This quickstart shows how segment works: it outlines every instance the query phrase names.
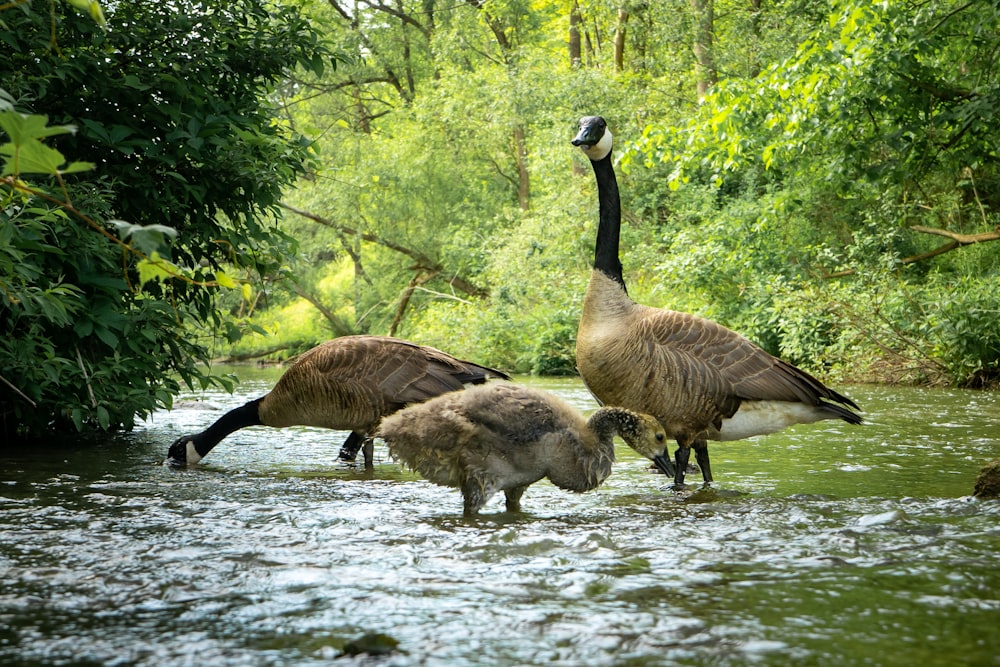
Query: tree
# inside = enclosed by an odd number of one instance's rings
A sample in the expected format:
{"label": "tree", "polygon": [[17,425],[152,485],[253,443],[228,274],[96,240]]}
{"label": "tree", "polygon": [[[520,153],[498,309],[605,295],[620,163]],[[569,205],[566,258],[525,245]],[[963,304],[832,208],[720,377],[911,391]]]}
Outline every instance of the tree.
{"label": "tree", "polygon": [[[810,298],[795,305],[804,322],[808,309],[825,311],[827,322],[817,328],[870,339],[873,365],[905,369],[910,379],[986,384],[1000,373],[1000,336],[980,326],[979,313],[996,311],[997,248],[988,241],[997,227],[998,142],[992,130],[1000,119],[1000,87],[995,55],[1000,47],[1000,12],[989,2],[875,5],[845,2],[785,59],[764,69],[756,79],[726,79],[707,95],[700,111],[678,127],[648,127],[635,155],[658,171],[669,189],[689,198],[697,188],[709,193],[713,203],[699,214],[708,219],[695,233],[698,249],[715,247],[716,273],[703,277],[713,285],[713,301],[733,318],[754,317],[779,324],[771,339],[774,346],[798,356],[815,357],[823,336],[817,333],[806,344],[803,323],[794,324],[787,294],[800,285],[835,275],[855,277],[847,285],[801,288]],[[966,283],[964,306],[941,308],[940,288]],[[927,231],[956,240],[948,249],[966,248],[962,255],[941,252]],[[754,293],[771,313],[747,307],[747,298]],[[817,292],[825,292],[826,306],[818,307]],[[851,354],[842,343],[839,354]],[[737,302],[725,293],[742,295]]]}
{"label": "tree", "polygon": [[[276,268],[289,239],[275,227],[272,216],[283,188],[303,172],[309,156],[306,142],[277,122],[268,97],[293,66],[319,72],[330,59],[301,15],[291,7],[273,10],[257,0],[226,2],[185,0],[169,3],[120,2],[107,7],[107,28],[64,6],[38,1],[4,13],[0,30],[0,70],[5,71],[5,152],[8,156],[0,189],[0,318],[0,429],[7,438],[32,436],[53,428],[126,428],[158,406],[168,406],[182,379],[188,385],[227,381],[213,376],[199,364],[210,358],[204,342],[193,338],[185,325],[226,329],[232,339],[240,331],[215,308],[217,289],[238,286],[228,272],[239,270],[266,273]],[[54,154],[93,162],[92,172],[47,170],[46,178],[17,158],[26,145],[36,151],[46,137]],[[43,126],[33,137],[14,129],[20,118]],[[46,132],[45,116],[50,123],[75,128],[74,132]]]}

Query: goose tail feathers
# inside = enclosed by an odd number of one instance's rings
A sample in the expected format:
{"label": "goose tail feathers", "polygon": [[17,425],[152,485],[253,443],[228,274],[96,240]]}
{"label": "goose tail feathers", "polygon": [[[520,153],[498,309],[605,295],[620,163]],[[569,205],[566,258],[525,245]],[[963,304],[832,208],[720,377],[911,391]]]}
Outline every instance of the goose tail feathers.
{"label": "goose tail feathers", "polygon": [[[848,423],[856,425],[862,424],[864,420],[861,416],[841,405],[825,401],[820,401],[817,407],[824,412],[829,413],[832,418],[838,418]],[[841,402],[857,407],[853,402],[846,398],[837,394],[843,401]]]}

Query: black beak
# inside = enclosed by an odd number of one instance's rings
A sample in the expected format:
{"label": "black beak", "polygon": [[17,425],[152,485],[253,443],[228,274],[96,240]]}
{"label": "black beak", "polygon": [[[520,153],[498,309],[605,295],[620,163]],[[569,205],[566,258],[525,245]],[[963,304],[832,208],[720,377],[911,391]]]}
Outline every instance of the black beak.
{"label": "black beak", "polygon": [[673,463],[665,452],[653,457],[653,461],[657,468],[669,477],[675,477],[675,468]]}
{"label": "black beak", "polygon": [[191,439],[185,436],[173,442],[168,449],[168,455],[163,465],[174,467],[183,467],[187,465],[186,448],[186,443]]}
{"label": "black beak", "polygon": [[601,137],[596,133],[592,127],[582,127],[577,136],[570,141],[573,146],[585,148],[586,149],[599,142]]}
{"label": "black beak", "polygon": [[602,118],[595,116],[591,116],[581,120],[579,132],[575,138],[571,140],[572,145],[586,149],[600,142],[607,127]]}

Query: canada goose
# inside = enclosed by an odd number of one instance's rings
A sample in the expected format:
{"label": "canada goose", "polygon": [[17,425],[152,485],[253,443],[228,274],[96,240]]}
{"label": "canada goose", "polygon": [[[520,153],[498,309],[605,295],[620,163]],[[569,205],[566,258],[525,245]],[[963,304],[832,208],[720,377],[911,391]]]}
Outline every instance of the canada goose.
{"label": "canada goose", "polygon": [[692,446],[706,483],[713,481],[706,440],[730,441],[770,433],[794,424],[838,418],[855,425],[863,422],[860,416],[843,406],[859,409],[852,400],[832,390],[807,373],[771,355],[742,336],[718,324],[694,315],[639,305],[628,297],[619,256],[621,212],[619,192],[611,159],[612,136],[603,117],[582,117],[577,135],[570,143],[581,148],[591,161],[597,181],[599,204],[599,219],[594,266],[584,300],[576,343],[577,367],[587,387],[599,403],[620,406],[657,417],[669,435],[676,440],[674,483],[682,486]]}
{"label": "canada goose", "polygon": [[177,465],[197,463],[227,435],[246,426],[263,425],[277,427],[303,425],[351,431],[340,452],[340,457],[352,460],[364,443],[365,466],[372,467],[372,451],[369,436],[383,417],[413,403],[417,403],[447,392],[462,389],[464,385],[483,383],[490,378],[509,379],[507,375],[499,371],[458,359],[434,348],[388,337],[358,335],[341,337],[321,344],[303,353],[281,377],[270,392],[228,412],[202,432],[183,436],[170,445],[167,463]]}
{"label": "canada goose", "polygon": [[403,462],[434,484],[459,488],[464,496],[464,515],[474,516],[497,491],[505,491],[507,511],[520,511],[520,498],[529,485],[545,477],[562,489],[579,492],[594,489],[609,476],[614,458],[613,436],[619,434],[632,448],[661,466],[669,466],[668,444],[665,432],[655,418],[614,407],[601,408],[587,420],[571,405],[549,392],[507,383],[493,383],[443,395],[385,418],[376,434],[388,444],[390,456]]}

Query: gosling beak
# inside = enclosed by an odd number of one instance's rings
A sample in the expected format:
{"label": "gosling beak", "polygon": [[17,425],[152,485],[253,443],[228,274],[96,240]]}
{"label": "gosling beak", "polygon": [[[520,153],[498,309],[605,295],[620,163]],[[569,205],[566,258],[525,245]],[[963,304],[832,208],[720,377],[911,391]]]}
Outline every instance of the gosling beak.
{"label": "gosling beak", "polygon": [[673,463],[665,452],[653,457],[653,461],[657,468],[669,477],[675,477],[675,468]]}

